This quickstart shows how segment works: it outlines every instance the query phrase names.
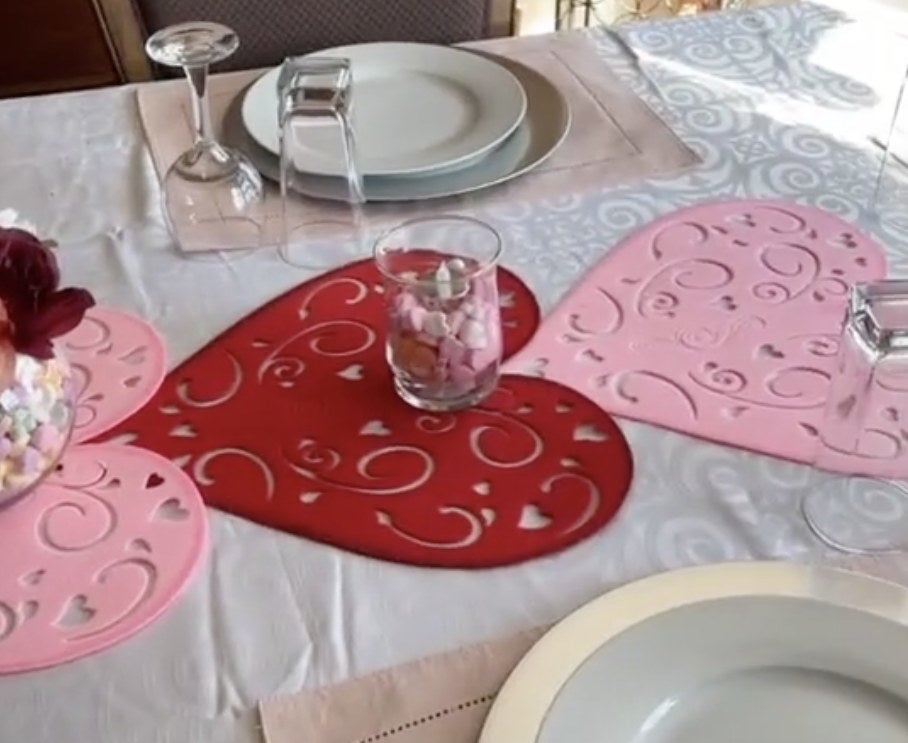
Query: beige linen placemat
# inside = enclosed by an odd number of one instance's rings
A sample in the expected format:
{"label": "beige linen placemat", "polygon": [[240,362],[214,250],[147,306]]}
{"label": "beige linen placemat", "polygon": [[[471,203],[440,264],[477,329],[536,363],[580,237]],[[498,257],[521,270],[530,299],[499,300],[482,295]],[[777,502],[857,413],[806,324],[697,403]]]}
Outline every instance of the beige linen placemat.
{"label": "beige linen placemat", "polygon": [[[433,656],[329,687],[264,701],[259,705],[265,743],[442,743],[476,743],[484,721],[496,694],[513,669],[544,631],[541,627],[501,640],[484,643]],[[897,556],[869,557],[838,557],[823,564],[853,570],[903,584],[908,582],[908,560]]]}
{"label": "beige linen placemat", "polygon": [[540,629],[521,633],[505,639],[475,645],[422,659],[333,686],[262,702],[260,708],[265,743],[454,743],[475,743],[492,701],[509,674],[545,630]]}
{"label": "beige linen placemat", "polygon": [[[528,174],[509,183],[480,192],[475,198],[455,197],[416,203],[367,205],[364,216],[371,229],[422,212],[464,210],[496,200],[527,201],[587,191],[591,189],[671,172],[700,162],[697,156],[635,95],[614,76],[597,54],[594,45],[584,34],[570,33],[486,41],[469,45],[481,51],[508,57],[540,72],[559,88],[569,104],[573,121],[568,135],[552,156]],[[146,136],[159,177],[191,143],[192,133],[188,93],[184,82],[171,81],[143,85],[138,88],[138,104]],[[214,127],[223,136],[228,117],[236,117],[238,97],[262,71],[250,71],[212,76],[209,89]],[[342,220],[347,208],[309,199],[295,199],[296,223]],[[276,188],[270,187],[265,208],[265,243],[276,243],[280,233],[280,203]]]}

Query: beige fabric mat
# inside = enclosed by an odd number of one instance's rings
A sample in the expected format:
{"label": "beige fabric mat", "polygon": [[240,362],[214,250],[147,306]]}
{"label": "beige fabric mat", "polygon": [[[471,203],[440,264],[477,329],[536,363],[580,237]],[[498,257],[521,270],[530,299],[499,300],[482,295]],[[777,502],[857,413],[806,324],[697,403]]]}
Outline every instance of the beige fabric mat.
{"label": "beige fabric mat", "polygon": [[[455,197],[416,203],[367,205],[364,217],[370,229],[422,213],[464,211],[496,201],[523,202],[566,195],[671,172],[700,162],[697,156],[636,96],[617,79],[597,55],[594,45],[585,35],[570,33],[533,37],[498,39],[469,45],[479,50],[511,58],[541,72],[562,91],[572,111],[571,131],[555,153],[532,172],[513,181],[478,193],[475,197]],[[140,85],[137,93],[140,113],[157,172],[161,176],[178,155],[192,144],[191,118],[187,87],[181,80]],[[213,124],[221,137],[226,130],[234,141],[239,96],[262,71],[249,71],[213,76],[209,85]],[[295,222],[343,221],[350,212],[345,207],[297,197]],[[280,203],[276,188],[271,185],[265,206],[265,243],[276,244],[280,231]]]}
{"label": "beige fabric mat", "polygon": [[337,685],[263,702],[260,708],[265,743],[445,743],[476,743],[484,720],[493,699],[511,671],[542,634],[540,629],[430,657]]}
{"label": "beige fabric mat", "polygon": [[[544,631],[540,628],[515,635],[506,639],[479,644],[423,659],[329,687],[264,701],[259,705],[265,743],[448,743],[476,743],[486,715],[496,694],[513,669]],[[901,556],[869,557],[848,556],[825,561],[825,565],[853,570],[903,584],[908,582],[908,560]]]}

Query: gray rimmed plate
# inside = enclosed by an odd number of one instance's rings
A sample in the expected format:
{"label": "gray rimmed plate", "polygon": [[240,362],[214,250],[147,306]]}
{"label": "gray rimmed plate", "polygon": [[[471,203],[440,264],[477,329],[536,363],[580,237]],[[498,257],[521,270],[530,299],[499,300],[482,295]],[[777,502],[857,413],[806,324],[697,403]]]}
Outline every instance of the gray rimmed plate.
{"label": "gray rimmed plate", "polygon": [[[518,80],[507,68],[491,59],[458,47],[404,42],[375,42],[327,49],[308,56],[346,58],[351,65],[355,103],[351,115],[357,138],[360,169],[364,174],[379,176],[425,175],[443,168],[453,168],[473,161],[507,139],[523,119],[527,98]],[[241,114],[250,137],[274,155],[279,155],[278,106],[277,84],[281,68],[276,68],[258,79],[245,93]],[[341,149],[336,146],[330,128],[313,128],[300,144],[308,173],[343,177],[345,168]]]}
{"label": "gray rimmed plate", "polygon": [[[503,57],[482,53],[505,67],[519,80],[527,95],[527,110],[523,121],[506,141],[477,162],[469,166],[421,176],[365,176],[364,181],[366,200],[372,202],[395,202],[433,199],[464,194],[504,183],[530,171],[546,160],[562,142],[570,130],[571,114],[567,102],[554,85],[541,73],[519,62]],[[240,110],[243,94],[234,99],[225,119],[225,141],[245,152],[267,179],[279,181],[278,158],[260,146],[245,133]],[[341,201],[347,200],[347,187],[342,178],[315,175],[297,181],[297,191],[314,198]]]}

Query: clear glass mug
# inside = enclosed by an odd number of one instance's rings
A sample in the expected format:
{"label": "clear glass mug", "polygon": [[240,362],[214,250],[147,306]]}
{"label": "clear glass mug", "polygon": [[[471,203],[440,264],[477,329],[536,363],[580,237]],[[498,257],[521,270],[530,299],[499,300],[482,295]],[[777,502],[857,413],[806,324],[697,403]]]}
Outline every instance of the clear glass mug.
{"label": "clear glass mug", "polygon": [[[353,100],[352,73],[349,60],[343,58],[309,56],[287,58],[281,68],[278,81],[279,119],[280,129],[281,259],[296,267],[321,270],[330,268],[366,255],[362,213],[364,198],[362,177],[357,166],[355,141],[350,115]],[[333,201],[319,201],[317,213],[303,195],[312,192],[333,194]],[[315,175],[311,172],[314,160],[320,161],[330,174]]]}
{"label": "clear glass mug", "polygon": [[908,280],[887,280],[854,287],[840,337],[839,348],[812,468],[809,472],[801,507],[810,529],[828,545],[841,551],[859,553],[908,551]]}
{"label": "clear glass mug", "polygon": [[407,221],[384,234],[375,244],[374,257],[384,279],[387,316],[386,356],[392,372],[396,391],[405,402],[419,409],[435,411],[454,411],[478,404],[494,390],[498,382],[502,355],[502,331],[497,280],[497,267],[502,251],[501,238],[494,229],[479,220],[460,216],[443,216]]}

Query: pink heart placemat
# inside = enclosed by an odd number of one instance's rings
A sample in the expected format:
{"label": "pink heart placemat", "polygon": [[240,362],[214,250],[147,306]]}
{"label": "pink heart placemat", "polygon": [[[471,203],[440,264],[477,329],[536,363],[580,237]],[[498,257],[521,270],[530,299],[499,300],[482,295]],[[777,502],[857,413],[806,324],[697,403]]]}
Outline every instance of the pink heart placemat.
{"label": "pink heart placemat", "polygon": [[166,355],[162,340],[153,327],[136,316],[113,309],[99,306],[87,313],[81,324],[61,339],[59,344],[75,373],[79,391],[73,437],[76,442],[87,441],[123,420],[147,402],[159,387],[166,372]]}
{"label": "pink heart placemat", "polygon": [[505,366],[509,370],[556,380],[586,395],[614,414],[653,423],[700,437],[798,461],[813,461],[850,285],[882,278],[886,273],[885,250],[844,220],[819,209],[782,202],[749,200],[706,204],[677,211],[643,228],[612,250],[545,320],[533,340]]}
{"label": "pink heart placemat", "polygon": [[0,513],[0,536],[4,557],[0,573],[0,673],[21,672],[60,664],[103,650],[130,637],[161,615],[180,595],[204,557],[207,540],[207,513],[195,485],[178,467],[158,455],[137,448],[112,444],[82,444],[86,437],[101,432],[144,405],[158,387],[166,365],[163,341],[151,327],[136,317],[108,308],[93,308],[80,326],[59,341],[82,383],[72,444],[65,452],[57,471],[30,495]]}

